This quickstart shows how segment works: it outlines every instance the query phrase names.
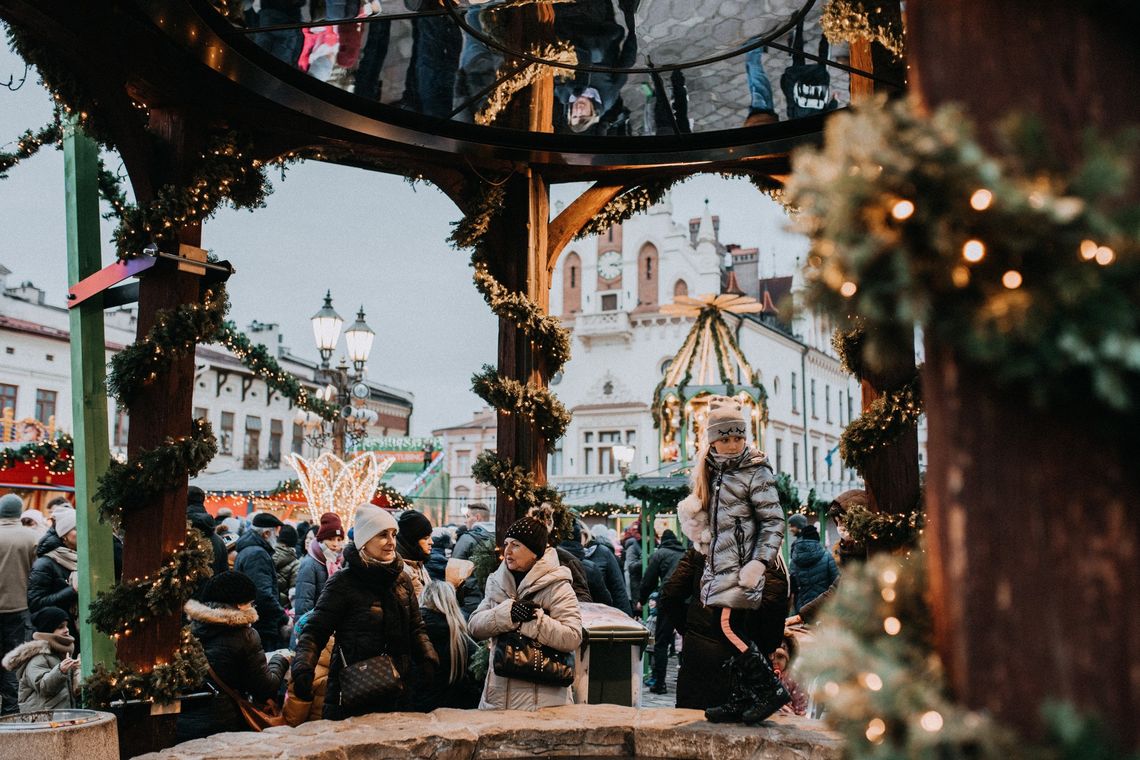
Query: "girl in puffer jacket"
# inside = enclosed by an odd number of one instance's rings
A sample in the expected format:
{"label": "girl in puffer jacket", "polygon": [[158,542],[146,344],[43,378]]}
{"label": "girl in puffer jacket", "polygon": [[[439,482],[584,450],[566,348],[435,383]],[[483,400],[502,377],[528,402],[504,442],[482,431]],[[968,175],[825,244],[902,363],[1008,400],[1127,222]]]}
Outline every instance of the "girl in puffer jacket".
{"label": "girl in puffer jacket", "polygon": [[784,519],[775,485],[775,475],[764,454],[746,443],[745,411],[739,401],[728,396],[710,397],[706,428],[692,472],[692,494],[679,505],[679,515],[687,534],[699,536],[708,545],[707,558],[701,579],[699,597],[702,604],[719,612],[721,630],[738,653],[724,663],[733,689],[727,703],[706,709],[706,718],[713,722],[760,722],[778,710],[790,698],[757,645],[756,614],[763,601],[766,569],[778,562],[783,536]]}

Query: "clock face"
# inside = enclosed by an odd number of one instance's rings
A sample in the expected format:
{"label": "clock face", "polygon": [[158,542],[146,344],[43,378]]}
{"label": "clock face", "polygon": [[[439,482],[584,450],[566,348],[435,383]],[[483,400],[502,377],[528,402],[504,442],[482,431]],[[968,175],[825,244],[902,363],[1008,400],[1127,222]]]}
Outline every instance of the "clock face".
{"label": "clock face", "polygon": [[361,382],[362,383],[357,383],[352,387],[351,392],[354,397],[358,399],[367,399],[370,395],[370,390],[365,383]]}
{"label": "clock face", "polygon": [[598,260],[598,271],[601,278],[608,281],[614,280],[620,276],[622,267],[622,257],[620,252],[616,251],[610,251],[600,256]]}

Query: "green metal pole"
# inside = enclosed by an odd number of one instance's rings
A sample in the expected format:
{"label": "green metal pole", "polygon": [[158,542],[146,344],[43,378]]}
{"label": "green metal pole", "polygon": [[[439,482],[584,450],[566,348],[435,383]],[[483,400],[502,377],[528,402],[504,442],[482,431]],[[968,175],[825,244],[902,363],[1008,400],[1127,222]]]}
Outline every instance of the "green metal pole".
{"label": "green metal pole", "polygon": [[[97,664],[114,665],[115,649],[111,639],[94,628],[89,619],[89,606],[99,591],[110,590],[114,582],[113,545],[111,527],[100,522],[98,510],[91,497],[110,460],[105,369],[106,362],[102,298],[97,296],[70,310],[70,332],[75,489],[78,535],[79,630],[83,648],[81,675],[89,676]],[[68,280],[71,286],[101,269],[99,206],[97,182],[98,164],[98,145],[83,133],[72,120],[65,128],[64,143]]]}

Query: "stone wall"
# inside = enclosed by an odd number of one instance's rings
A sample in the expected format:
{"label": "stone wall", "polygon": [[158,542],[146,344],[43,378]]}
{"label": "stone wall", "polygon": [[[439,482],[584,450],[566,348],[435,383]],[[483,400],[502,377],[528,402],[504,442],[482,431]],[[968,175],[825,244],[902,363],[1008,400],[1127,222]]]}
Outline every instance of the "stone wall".
{"label": "stone wall", "polygon": [[571,705],[532,713],[441,709],[429,714],[376,714],[338,722],[320,721],[293,728],[275,728],[263,733],[228,733],[186,743],[164,751],[142,756],[141,760],[365,760],[507,760],[542,757],[637,757],[683,760],[838,760],[842,756],[840,739],[816,721],[778,716],[757,727],[706,723],[698,710],[640,709],[603,705]]}

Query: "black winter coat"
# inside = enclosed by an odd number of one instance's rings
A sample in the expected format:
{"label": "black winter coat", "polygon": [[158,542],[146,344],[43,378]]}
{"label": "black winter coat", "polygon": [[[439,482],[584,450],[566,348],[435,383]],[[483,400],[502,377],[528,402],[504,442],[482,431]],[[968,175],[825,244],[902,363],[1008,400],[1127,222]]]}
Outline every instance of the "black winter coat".
{"label": "black winter coat", "polygon": [[214,576],[229,569],[227,548],[223,540],[215,531],[216,525],[213,517],[205,510],[204,505],[197,503],[190,503],[187,507],[187,518],[191,525],[199,530],[209,541],[213,550],[213,559],[211,566]]}
{"label": "black winter coat", "polygon": [[560,564],[570,570],[572,578],[572,587],[579,602],[602,602],[592,597],[591,588],[586,569],[579,555],[560,546],[556,546],[556,553]]}
{"label": "black winter coat", "polygon": [[658,590],[659,583],[663,587],[673,573],[685,551],[680,541],[673,537],[669,537],[661,542],[650,556],[648,561],[644,578],[641,584],[641,602],[644,606],[648,602],[650,594]]}
{"label": "black winter coat", "polygon": [[605,543],[594,542],[585,548],[586,559],[592,562],[601,570],[606,587],[612,599],[612,606],[630,615],[634,614],[625,582],[624,574],[611,546]]}
{"label": "black winter coat", "polygon": [[[474,709],[478,707],[482,684],[474,681],[466,669],[462,678],[455,684],[449,683],[451,666],[450,631],[447,620],[442,614],[432,609],[424,608],[421,613],[429,639],[439,658],[439,666],[429,678],[422,676],[411,696],[411,706],[415,711],[428,712],[443,707],[462,709]],[[470,662],[475,653],[477,646],[473,640],[467,640],[467,662]]]}
{"label": "black winter coat", "polygon": [[[255,704],[261,704],[277,696],[288,665],[287,659],[275,654],[267,663],[259,636],[250,625],[257,620],[256,610],[241,610],[231,607],[214,607],[192,600],[184,606],[191,623],[191,632],[201,643],[210,666],[229,688],[245,696]],[[192,699],[184,702],[178,719],[177,738],[179,742],[205,737],[220,732],[250,730],[232,699],[207,679],[208,685],[204,684],[201,690],[218,692],[214,697]]]}
{"label": "black winter coat", "polygon": [[33,614],[44,607],[53,606],[68,612],[74,620],[78,601],[78,592],[68,583],[71,572],[46,554],[64,545],[62,540],[52,528],[38,543],[36,552],[37,558],[33,564],[28,579],[28,611]]}
{"label": "black winter coat", "polygon": [[391,656],[398,671],[404,676],[410,675],[412,662],[437,667],[439,660],[428,636],[413,589],[411,580],[403,571],[403,561],[399,559],[387,564],[366,564],[355,544],[348,543],[344,551],[344,567],[329,579],[299,639],[293,667],[294,684],[310,683],[321,652],[331,636],[335,635],[335,644],[330,666],[324,711],[325,719],[336,719],[375,712],[389,712],[406,707],[406,698],[359,706],[350,710],[340,705],[340,674],[346,661],[349,665],[386,653]]}
{"label": "black winter coat", "polygon": [[313,609],[329,577],[327,564],[310,555],[306,554],[301,560],[298,570],[293,603],[294,619],[298,619],[304,614]]}
{"label": "black winter coat", "polygon": [[818,539],[801,537],[792,546],[790,551],[791,565],[791,588],[794,598],[795,610],[798,615],[801,608],[828,590],[838,580],[839,572],[834,559]]}
{"label": "black winter coat", "polygon": [[614,606],[612,597],[606,585],[602,571],[596,563],[586,558],[584,549],[579,542],[570,540],[562,543],[557,547],[560,561],[562,561],[562,553],[565,552],[576,560],[584,571],[591,602]]}
{"label": "black winter coat", "polygon": [[447,561],[445,549],[433,547],[428,559],[424,562],[424,566],[430,577],[434,580],[442,581],[445,580]]}
{"label": "black winter coat", "polygon": [[233,569],[246,575],[253,581],[256,590],[255,607],[259,617],[254,627],[260,636],[262,643],[271,649],[284,646],[285,642],[279,642],[280,629],[286,623],[287,619],[278,594],[276,569],[273,559],[273,550],[269,543],[252,528],[239,538],[236,545],[237,553]]}

